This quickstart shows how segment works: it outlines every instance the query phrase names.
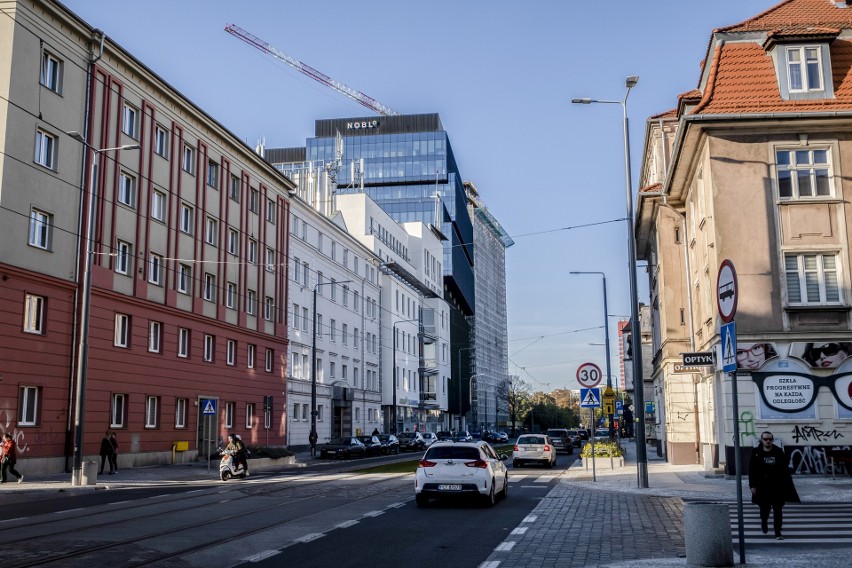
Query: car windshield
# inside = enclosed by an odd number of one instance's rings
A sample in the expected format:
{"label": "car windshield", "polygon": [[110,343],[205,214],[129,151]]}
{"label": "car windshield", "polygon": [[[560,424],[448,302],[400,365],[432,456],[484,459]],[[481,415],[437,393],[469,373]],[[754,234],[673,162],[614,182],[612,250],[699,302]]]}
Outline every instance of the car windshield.
{"label": "car windshield", "polygon": [[416,437],[416,433],[403,433],[398,435],[399,439],[413,439]]}
{"label": "car windshield", "polygon": [[363,436],[358,438],[359,441],[366,444],[372,444],[373,442],[372,437],[367,436]]}
{"label": "car windshield", "polygon": [[425,459],[429,460],[436,459],[471,460],[479,459],[479,452],[477,448],[471,447],[444,445],[436,447],[434,446],[428,450]]}
{"label": "car windshield", "polygon": [[332,438],[328,443],[328,444],[333,445],[349,445],[350,443],[350,439],[348,438],[344,438],[341,437],[337,438]]}
{"label": "car windshield", "polygon": [[543,438],[536,436],[522,436],[516,441],[520,445],[535,445],[533,444],[543,445],[544,443]]}
{"label": "car windshield", "polygon": [[554,437],[561,437],[565,435],[565,431],[563,430],[548,430],[546,434],[549,436]]}

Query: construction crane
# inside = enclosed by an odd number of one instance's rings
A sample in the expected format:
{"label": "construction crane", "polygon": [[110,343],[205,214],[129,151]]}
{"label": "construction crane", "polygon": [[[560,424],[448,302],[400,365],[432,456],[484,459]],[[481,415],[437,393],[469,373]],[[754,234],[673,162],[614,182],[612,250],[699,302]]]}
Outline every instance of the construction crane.
{"label": "construction crane", "polygon": [[263,52],[278,58],[307,76],[349,97],[360,104],[384,116],[398,116],[400,113],[382,104],[376,100],[361,92],[336,81],[315,69],[278,50],[266,42],[234,24],[227,24],[224,29],[228,33]]}

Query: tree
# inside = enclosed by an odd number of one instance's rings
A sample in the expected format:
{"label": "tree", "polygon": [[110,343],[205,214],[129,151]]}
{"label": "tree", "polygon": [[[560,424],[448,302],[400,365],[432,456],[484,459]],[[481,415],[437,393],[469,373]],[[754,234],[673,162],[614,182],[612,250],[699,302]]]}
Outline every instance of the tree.
{"label": "tree", "polygon": [[511,423],[513,433],[517,432],[517,425],[518,419],[525,415],[531,406],[530,386],[515,375],[511,375],[506,382],[502,383],[498,389],[498,399],[506,403],[508,411],[509,419]]}

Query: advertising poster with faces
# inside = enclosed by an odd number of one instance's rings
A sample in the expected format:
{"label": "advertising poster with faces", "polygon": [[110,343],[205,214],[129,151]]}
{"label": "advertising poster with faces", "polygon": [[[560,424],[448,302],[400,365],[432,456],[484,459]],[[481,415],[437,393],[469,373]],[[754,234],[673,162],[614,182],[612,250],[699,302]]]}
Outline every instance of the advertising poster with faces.
{"label": "advertising poster with faces", "polygon": [[[828,390],[833,395],[837,418],[852,419],[852,342],[829,341],[812,343],[799,342],[790,344],[788,351],[784,345],[768,343],[739,344],[737,351],[738,368],[750,371],[756,389],[760,419],[817,419],[817,400],[818,393]],[[817,370],[830,371],[827,375]]]}

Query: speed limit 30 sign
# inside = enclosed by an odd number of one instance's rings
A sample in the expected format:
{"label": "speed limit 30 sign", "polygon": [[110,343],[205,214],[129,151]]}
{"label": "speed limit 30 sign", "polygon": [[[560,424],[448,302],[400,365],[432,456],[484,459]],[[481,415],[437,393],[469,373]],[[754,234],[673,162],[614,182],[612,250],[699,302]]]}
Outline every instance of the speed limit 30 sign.
{"label": "speed limit 30 sign", "polygon": [[581,387],[588,388],[593,388],[600,384],[602,377],[601,369],[594,363],[583,363],[578,369],[576,375],[577,380]]}

